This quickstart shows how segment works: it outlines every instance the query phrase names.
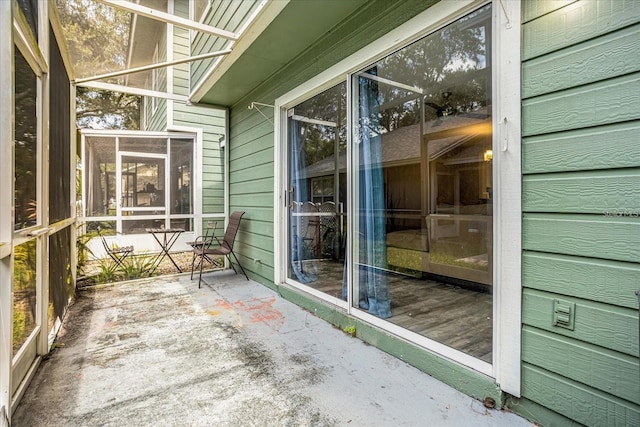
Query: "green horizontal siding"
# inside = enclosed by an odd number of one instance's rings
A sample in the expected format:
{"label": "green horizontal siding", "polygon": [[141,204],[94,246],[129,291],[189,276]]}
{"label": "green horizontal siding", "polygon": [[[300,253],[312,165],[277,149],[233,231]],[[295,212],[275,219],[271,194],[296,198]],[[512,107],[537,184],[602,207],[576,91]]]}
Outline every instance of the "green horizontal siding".
{"label": "green horizontal siding", "polygon": [[526,250],[563,254],[631,262],[637,262],[640,258],[640,222],[637,218],[623,217],[606,217],[601,215],[551,214],[525,214],[523,222],[523,245]]}
{"label": "green horizontal siding", "polygon": [[[525,289],[523,296],[523,324],[548,331],[560,336],[568,337],[638,358],[638,329],[637,310],[615,306],[573,297],[555,295],[531,289]],[[571,330],[553,325],[554,299],[576,303],[575,322],[575,328]],[[568,358],[572,353],[567,353]]]}
{"label": "green horizontal siding", "polygon": [[[547,3],[547,7],[563,6],[528,23],[523,28],[523,59],[526,60],[570,46],[634,24],[640,21],[640,2],[633,0],[591,0],[565,3],[540,0],[539,3]],[[532,2],[537,0],[525,0],[525,4]]]}
{"label": "green horizontal siding", "polygon": [[[224,171],[224,168],[220,161],[215,163],[203,165],[203,175],[210,179],[212,176],[218,178],[222,176]],[[216,159],[220,159],[218,158],[213,158]]]}
{"label": "green horizontal siding", "polygon": [[[248,199],[244,204],[249,205],[257,206],[261,201],[269,205],[273,205],[273,192],[266,192],[266,188],[270,185],[273,186],[273,179],[266,180],[262,179],[254,179],[254,180],[239,182],[234,182],[230,183],[230,192],[235,196],[244,196]],[[249,195],[253,200],[249,199]]]}
{"label": "green horizontal siding", "polygon": [[522,2],[522,22],[524,23],[561,8],[566,6],[578,0],[557,0],[535,1],[528,1],[526,0]]}
{"label": "green horizontal siding", "polygon": [[530,400],[566,416],[570,416],[574,420],[583,425],[618,427],[640,426],[640,408],[634,404],[607,393],[584,386],[580,383],[557,375],[535,366],[524,363],[522,370],[522,384],[523,394]]}
{"label": "green horizontal siding", "polygon": [[524,136],[548,133],[590,127],[640,119],[640,108],[626,108],[626,106],[640,105],[640,73],[635,73],[583,86],[543,95],[523,101],[522,116],[523,123],[522,132]]}
{"label": "green horizontal siding", "polygon": [[635,292],[639,288],[640,266],[636,263],[632,263],[554,254],[527,251],[524,253],[522,267],[525,287],[560,295],[566,295],[632,309],[637,308],[638,302]]}
{"label": "green horizontal siding", "polygon": [[236,203],[241,204],[246,207],[250,207],[253,209],[266,209],[267,206],[270,207],[272,213],[270,221],[273,221],[273,200],[272,196],[263,194],[259,192],[253,191],[253,192],[244,190],[234,193],[230,198],[230,203]]}
{"label": "green horizontal siding", "polygon": [[[586,342],[565,337],[559,337],[555,334],[529,327],[524,327],[522,341],[523,355],[523,362],[537,366],[613,395],[620,397],[636,404],[640,404],[640,383],[636,380],[640,367],[637,357],[627,355],[605,349]],[[571,355],[570,363],[568,363],[567,355]]]}
{"label": "green horizontal siding", "polygon": [[[640,146],[637,142],[640,126],[640,69],[640,2],[624,0],[536,1],[524,0],[523,5],[522,97],[523,243],[522,275],[523,279],[522,407],[517,399],[510,400],[509,406],[526,417],[553,425],[577,423],[590,426],[640,426],[640,387],[638,301],[634,293],[639,287],[640,267]],[[572,330],[553,325],[554,304],[557,299],[575,304],[575,324]]]}
{"label": "green horizontal siding", "polygon": [[636,136],[640,134],[640,121],[636,121],[603,126],[598,128],[588,128],[524,138],[522,148],[524,161],[523,168],[523,174],[537,173],[586,170],[637,167],[640,162],[640,144],[637,143]]}
{"label": "green horizontal siding", "polygon": [[[229,31],[238,32],[242,25],[260,5],[261,1],[253,0],[245,0],[241,1],[233,0],[217,0],[204,21],[208,25]],[[197,55],[205,53],[217,51],[226,48],[229,42],[224,39],[203,33],[199,33],[194,39],[192,46],[192,55]],[[192,90],[197,82],[199,82],[216,59],[212,58],[192,63],[191,70]]]}
{"label": "green horizontal siding", "polygon": [[531,212],[588,213],[604,215],[608,213],[623,212],[635,213],[636,218],[640,219],[640,198],[637,193],[640,188],[640,167],[633,169],[620,169],[597,171],[587,171],[560,173],[553,173],[525,176],[523,183],[523,206],[525,211]]}
{"label": "green horizontal siding", "polygon": [[149,98],[148,105],[148,110],[147,123],[146,130],[155,131],[165,131],[167,127],[167,103],[166,99],[156,99],[156,108],[154,112],[151,108],[151,101]]}
{"label": "green horizontal siding", "polygon": [[205,107],[191,106],[187,106],[183,104],[177,104],[174,110],[174,120],[195,125],[202,128],[206,132],[217,133],[216,143],[220,135],[224,133],[225,120],[224,117],[224,110],[219,110]]}
{"label": "green horizontal siding", "polygon": [[577,46],[572,46],[526,62],[522,69],[522,96],[529,97],[587,84],[608,78],[613,75],[620,75],[632,73],[640,70],[640,25],[634,25],[603,37],[589,40]]}

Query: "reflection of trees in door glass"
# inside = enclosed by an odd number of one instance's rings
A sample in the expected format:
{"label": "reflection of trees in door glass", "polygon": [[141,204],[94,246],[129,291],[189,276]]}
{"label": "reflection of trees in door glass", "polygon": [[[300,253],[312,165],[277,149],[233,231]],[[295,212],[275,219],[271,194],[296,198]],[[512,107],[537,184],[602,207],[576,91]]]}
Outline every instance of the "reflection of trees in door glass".
{"label": "reflection of trees in door glass", "polygon": [[36,326],[36,240],[31,240],[23,244],[16,246],[14,250],[14,273],[13,296],[13,354],[15,355],[22,345],[27,339]]}
{"label": "reflection of trees in door glass", "polygon": [[15,132],[14,136],[15,144],[15,230],[35,225],[37,221],[37,203],[36,188],[37,176],[37,121],[36,110],[37,80],[36,76],[18,49],[16,47],[15,52]]}
{"label": "reflection of trees in door glass", "polygon": [[[421,109],[427,122],[462,113],[478,112],[491,103],[491,79],[488,46],[491,28],[490,6],[486,6],[401,50],[383,59],[367,72],[404,85],[404,87],[385,84],[380,84],[377,99],[380,108],[379,123],[382,133],[392,131],[401,127],[419,123]],[[419,89],[423,96],[417,91],[410,91],[407,86]],[[420,104],[422,99],[425,107]]]}

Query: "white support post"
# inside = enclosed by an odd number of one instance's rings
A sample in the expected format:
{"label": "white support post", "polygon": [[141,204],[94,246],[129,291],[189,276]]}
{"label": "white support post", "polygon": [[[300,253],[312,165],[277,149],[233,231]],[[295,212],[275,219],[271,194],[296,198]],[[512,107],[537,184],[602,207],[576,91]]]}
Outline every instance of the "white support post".
{"label": "white support post", "polygon": [[521,5],[519,0],[506,2],[493,1],[493,33],[495,38],[493,55],[494,71],[494,90],[493,97],[496,108],[494,115],[494,139],[493,158],[495,166],[493,172],[497,197],[495,201],[494,218],[495,230],[494,259],[499,260],[495,265],[494,281],[497,285],[494,308],[494,375],[502,390],[515,396],[520,397],[521,377],[521,297],[522,293],[521,264],[522,254],[521,155],[520,58],[520,17]]}
{"label": "white support post", "polygon": [[0,89],[2,93],[0,100],[0,425],[4,425],[10,418],[11,396],[12,324],[11,312],[12,308],[12,299],[11,286],[12,280],[11,267],[12,235],[14,217],[12,208],[13,202],[13,122],[14,82],[13,78],[14,44],[13,40],[12,7],[13,2],[5,1],[0,1]]}
{"label": "white support post", "polygon": [[[49,160],[50,142],[49,138],[50,104],[50,72],[41,74],[37,106],[38,126],[38,159],[37,163],[38,191],[37,195],[39,224],[47,230],[50,224],[49,211],[50,202],[49,185]],[[48,269],[49,263],[49,233],[43,233],[37,240],[37,292],[37,311],[38,323],[41,327],[37,345],[37,355],[43,355],[48,353],[48,310],[50,277]],[[50,70],[50,37],[47,0],[38,0],[38,31],[38,43],[43,54],[48,70]]]}

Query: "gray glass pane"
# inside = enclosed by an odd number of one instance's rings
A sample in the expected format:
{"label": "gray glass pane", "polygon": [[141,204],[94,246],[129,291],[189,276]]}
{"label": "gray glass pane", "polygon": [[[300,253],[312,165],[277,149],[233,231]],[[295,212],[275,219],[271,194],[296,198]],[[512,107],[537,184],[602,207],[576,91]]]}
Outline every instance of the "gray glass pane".
{"label": "gray glass pane", "polygon": [[289,217],[289,278],[321,292],[340,299],[346,299],[346,288],[344,284],[344,272],[346,235],[346,83],[342,83],[288,110],[289,126],[288,142],[290,202]]}
{"label": "gray glass pane", "polygon": [[165,204],[165,160],[156,158],[146,158],[142,156],[122,156],[122,162],[121,185],[122,196],[121,203],[122,208],[149,207],[158,207],[164,210]]}
{"label": "gray glass pane", "polygon": [[193,163],[193,140],[183,140],[171,139],[170,175],[170,208],[172,214],[189,214],[193,213],[193,187],[192,183]]}
{"label": "gray glass pane", "polygon": [[23,244],[16,246],[14,252],[14,272],[13,295],[13,356],[17,353],[35,328],[37,324],[36,317],[36,240],[31,240]]}
{"label": "gray glass pane", "polygon": [[121,137],[119,140],[119,150],[127,152],[153,153],[160,154],[167,154],[167,140],[163,138],[135,137]]}
{"label": "gray glass pane", "polygon": [[22,229],[37,224],[37,179],[38,175],[37,166],[37,150],[38,146],[37,121],[37,78],[27,62],[16,47],[15,52],[15,157],[15,229]]}
{"label": "gray glass pane", "polygon": [[112,137],[87,137],[84,163],[85,171],[85,179],[87,207],[87,217],[95,216],[116,215],[116,178],[115,174],[116,170],[116,140]]}
{"label": "gray glass pane", "polygon": [[493,236],[492,193],[491,54],[491,6],[488,5],[382,59],[354,77],[356,139],[353,148],[356,215],[353,297],[355,307],[409,330],[491,363],[492,359],[493,298],[492,259]]}
{"label": "gray glass pane", "polygon": [[74,286],[71,268],[72,263],[71,256],[71,227],[67,227],[49,237],[49,285],[48,332],[52,329],[54,323],[57,317],[61,319],[67,306],[69,299],[73,296]]}
{"label": "gray glass pane", "polygon": [[[57,43],[53,42],[50,45],[51,49],[50,74],[50,84],[51,92],[57,95],[50,97],[49,144],[49,194],[55,194],[57,197],[50,197],[49,216],[49,223],[55,223],[71,216],[71,158],[70,85],[69,79]],[[50,38],[55,41],[55,35],[50,28]]]}

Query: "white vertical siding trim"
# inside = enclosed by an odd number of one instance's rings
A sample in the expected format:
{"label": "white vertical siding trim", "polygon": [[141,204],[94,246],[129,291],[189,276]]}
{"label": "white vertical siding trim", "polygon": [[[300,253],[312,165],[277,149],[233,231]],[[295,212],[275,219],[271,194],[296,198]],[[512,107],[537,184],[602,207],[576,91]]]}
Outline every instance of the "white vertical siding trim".
{"label": "white vertical siding trim", "polygon": [[[167,43],[167,47],[166,60],[169,62],[174,60],[174,24],[167,23],[167,29],[166,33]],[[166,77],[167,93],[172,94],[174,93],[174,66],[168,66],[167,68]],[[174,100],[167,99],[166,103],[166,112],[167,116],[166,123],[167,129],[173,125]],[[168,0],[167,9],[168,13],[174,14],[175,5],[173,0]]]}
{"label": "white vertical siding trim", "polygon": [[[13,67],[14,47],[13,43],[12,2],[0,2],[0,59],[0,85],[3,89],[3,95],[0,99],[0,182],[7,183],[13,183],[13,162],[12,158],[13,130],[13,105],[14,91],[9,88],[14,88]],[[11,242],[14,220],[12,207],[13,201],[13,185],[0,187],[0,244]],[[0,254],[0,260],[11,253],[1,249]],[[1,280],[0,283],[10,283],[10,280]],[[6,302],[11,299],[2,298],[0,301]],[[0,291],[6,287],[0,286]],[[3,361],[11,359],[1,358]],[[10,311],[1,313],[10,313]]]}
{"label": "white vertical siding trim", "polygon": [[494,202],[494,283],[496,290],[494,296],[494,364],[494,375],[502,390],[520,398],[521,390],[521,355],[522,233],[521,182],[521,140],[520,75],[521,1],[493,1],[493,31],[494,37],[493,62],[494,100],[495,110],[493,116],[493,157],[494,161],[493,176],[497,196]]}
{"label": "white vertical siding trim", "polygon": [[286,110],[281,106],[275,104],[274,111],[274,208],[273,212],[274,234],[274,284],[279,285],[285,282],[286,276],[285,272],[287,261],[285,261],[286,251],[286,243],[288,239],[284,238],[287,227],[286,215],[287,209],[285,205],[287,199],[286,160],[286,132],[282,131],[286,128]]}

